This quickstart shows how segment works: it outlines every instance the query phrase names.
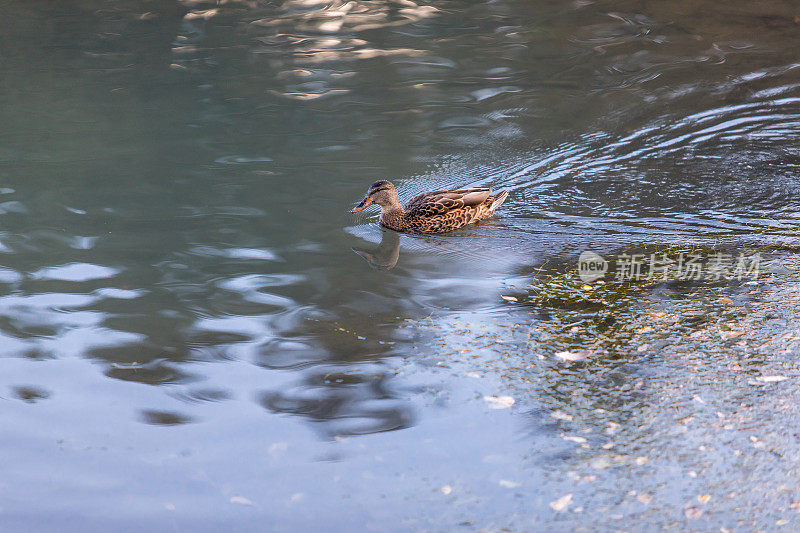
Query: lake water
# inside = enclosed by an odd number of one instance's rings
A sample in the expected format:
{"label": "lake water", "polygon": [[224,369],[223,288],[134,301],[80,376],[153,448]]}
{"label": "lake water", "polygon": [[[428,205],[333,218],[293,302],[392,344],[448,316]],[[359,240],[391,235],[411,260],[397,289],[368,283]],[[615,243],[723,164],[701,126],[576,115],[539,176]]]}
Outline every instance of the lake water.
{"label": "lake water", "polygon": [[[611,256],[649,245],[745,248],[793,244],[797,236],[800,149],[800,9],[791,1],[709,3],[688,1],[454,2],[288,0],[284,1],[83,1],[0,1],[0,392],[0,526],[7,531],[164,530],[397,531],[591,529],[593,507],[639,521],[638,510],[617,505],[627,474],[600,478],[602,498],[575,488],[580,438],[569,441],[551,413],[605,413],[575,429],[616,427],[635,435],[648,399],[627,401],[624,346],[605,364],[565,367],[552,354],[581,347],[588,341],[558,336],[562,324],[583,325],[542,305],[516,305],[543,276],[569,272],[587,248]],[[392,179],[403,197],[443,186],[485,186],[512,190],[497,216],[476,227],[441,236],[398,235],[380,230],[375,211],[348,212],[375,179]],[[679,475],[666,469],[659,482],[677,486],[654,524],[684,520]],[[577,489],[588,496],[560,514],[548,504]],[[691,295],[653,289],[642,300],[680,302]]]}

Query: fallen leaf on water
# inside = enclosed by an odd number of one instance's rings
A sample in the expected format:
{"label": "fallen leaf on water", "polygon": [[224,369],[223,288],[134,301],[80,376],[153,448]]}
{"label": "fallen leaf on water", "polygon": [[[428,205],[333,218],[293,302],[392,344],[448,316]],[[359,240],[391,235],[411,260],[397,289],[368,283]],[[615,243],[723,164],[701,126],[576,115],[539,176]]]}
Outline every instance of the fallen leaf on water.
{"label": "fallen leaf on water", "polygon": [[503,409],[511,407],[515,402],[514,398],[507,396],[485,396],[483,398],[491,409]]}
{"label": "fallen leaf on water", "polygon": [[564,361],[568,361],[572,362],[577,361],[584,359],[589,356],[591,352],[587,350],[581,350],[576,352],[568,351],[563,351],[555,353],[554,356]]}
{"label": "fallen leaf on water", "polygon": [[444,485],[440,490],[443,494],[447,495],[451,493],[452,491],[452,487],[448,485]]}
{"label": "fallen leaf on water", "polygon": [[572,500],[572,493],[570,493],[554,501],[549,504],[553,510],[558,512],[563,511],[568,507]]}
{"label": "fallen leaf on water", "polygon": [[710,495],[706,494],[702,495],[700,495],[697,497],[698,501],[704,504],[706,504],[710,501],[711,497]]}
{"label": "fallen leaf on water", "polygon": [[686,518],[691,520],[698,519],[702,516],[703,512],[701,509],[694,507],[688,507],[684,512]]}
{"label": "fallen leaf on water", "polygon": [[583,437],[577,436],[572,436],[562,435],[562,439],[573,442],[580,443],[586,443],[587,439]]}
{"label": "fallen leaf on water", "polygon": [[781,520],[777,520],[776,523],[777,526],[781,526],[785,525],[789,523],[789,521],[785,519],[779,519]]}
{"label": "fallen leaf on water", "polygon": [[638,330],[638,333],[645,333],[650,332],[654,330],[654,328],[650,326],[645,326]]}
{"label": "fallen leaf on water", "polygon": [[253,504],[250,500],[244,497],[240,496],[234,496],[229,499],[230,503],[252,506]]}
{"label": "fallen leaf on water", "polygon": [[648,504],[652,501],[653,497],[652,495],[644,493],[642,493],[637,495],[637,500],[643,504],[647,505]]}
{"label": "fallen leaf on water", "polygon": [[562,412],[563,411],[554,411],[550,413],[551,417],[557,420],[571,421],[573,420],[573,416]]}
{"label": "fallen leaf on water", "polygon": [[612,462],[606,457],[599,457],[594,459],[590,462],[590,466],[594,469],[599,471],[610,467]]}
{"label": "fallen leaf on water", "polygon": [[518,300],[516,297],[512,296],[501,295],[501,298],[507,301],[512,302],[518,302]]}
{"label": "fallen leaf on water", "polygon": [[647,463],[649,459],[647,457],[643,456],[638,456],[640,457],[636,457],[635,461],[636,465],[641,466]]}
{"label": "fallen leaf on water", "polygon": [[745,334],[745,332],[743,331],[737,330],[733,330],[725,331],[727,330],[723,330],[719,332],[721,338],[723,339],[727,339],[736,338]]}
{"label": "fallen leaf on water", "polygon": [[721,297],[717,300],[719,303],[726,304],[730,304],[733,302],[730,298],[726,297]]}

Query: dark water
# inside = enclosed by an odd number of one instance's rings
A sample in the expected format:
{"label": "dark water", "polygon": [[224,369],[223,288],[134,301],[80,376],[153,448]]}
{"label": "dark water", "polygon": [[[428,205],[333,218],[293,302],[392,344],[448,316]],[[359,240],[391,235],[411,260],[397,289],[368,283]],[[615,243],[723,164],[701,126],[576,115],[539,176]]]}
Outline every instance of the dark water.
{"label": "dark water", "polygon": [[[254,530],[334,529],[445,530],[456,528],[559,528],[547,504],[568,490],[543,488],[571,453],[541,410],[567,406],[598,383],[552,367],[549,375],[573,386],[572,393],[524,386],[509,369],[555,345],[525,328],[549,317],[511,306],[499,296],[530,286],[538,269],[566,270],[584,248],[613,253],[641,244],[791,244],[797,234],[800,158],[800,10],[794,2],[428,2],[233,1],[227,2],[46,1],[0,2],[0,376],[0,465],[0,523],[10,530],[214,530],[223,524]],[[382,233],[373,216],[348,214],[373,180],[393,179],[404,197],[433,187],[478,185],[512,189],[500,215],[483,225],[438,238]],[[513,409],[488,409],[483,396],[514,395]],[[497,341],[514,342],[510,351],[496,351]]]}

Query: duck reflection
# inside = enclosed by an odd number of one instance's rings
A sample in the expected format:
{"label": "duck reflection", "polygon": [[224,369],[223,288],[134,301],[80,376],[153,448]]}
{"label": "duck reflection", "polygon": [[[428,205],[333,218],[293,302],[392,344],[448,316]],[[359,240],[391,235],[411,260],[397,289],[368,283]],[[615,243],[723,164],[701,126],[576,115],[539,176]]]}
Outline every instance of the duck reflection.
{"label": "duck reflection", "polygon": [[399,247],[400,239],[399,234],[391,230],[382,230],[382,237],[381,242],[375,249],[369,250],[353,246],[352,250],[367,261],[370,265],[378,269],[389,270],[395,267],[399,258]]}

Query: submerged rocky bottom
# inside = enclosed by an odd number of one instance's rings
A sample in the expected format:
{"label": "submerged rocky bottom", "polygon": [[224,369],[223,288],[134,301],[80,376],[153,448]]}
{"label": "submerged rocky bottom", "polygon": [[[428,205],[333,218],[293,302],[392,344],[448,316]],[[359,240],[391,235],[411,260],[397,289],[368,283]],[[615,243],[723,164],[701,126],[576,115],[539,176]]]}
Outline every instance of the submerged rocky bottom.
{"label": "submerged rocky bottom", "polygon": [[[773,255],[769,271],[756,280],[712,283],[670,282],[596,287],[607,295],[583,306],[567,305],[566,286],[577,280],[551,277],[527,294],[507,297],[513,319],[507,323],[495,316],[492,325],[474,314],[454,315],[443,321],[432,317],[420,325],[430,336],[406,362],[408,373],[420,373],[420,367],[444,381],[460,380],[464,389],[473,389],[472,401],[490,411],[506,408],[515,413],[522,429],[511,443],[472,459],[499,466],[481,491],[476,477],[459,489],[452,486],[446,504],[457,509],[457,523],[487,530],[636,531],[661,529],[714,531],[771,530],[780,526],[797,527],[800,504],[800,444],[797,407],[800,396],[800,331],[796,311],[800,302],[800,262],[794,255]],[[446,392],[430,392],[433,402],[450,405],[453,386]],[[411,523],[423,530],[443,525],[438,517]],[[520,454],[517,471],[509,478],[508,451]],[[497,486],[506,491],[506,502],[498,504]],[[470,471],[469,462],[453,469]]]}

